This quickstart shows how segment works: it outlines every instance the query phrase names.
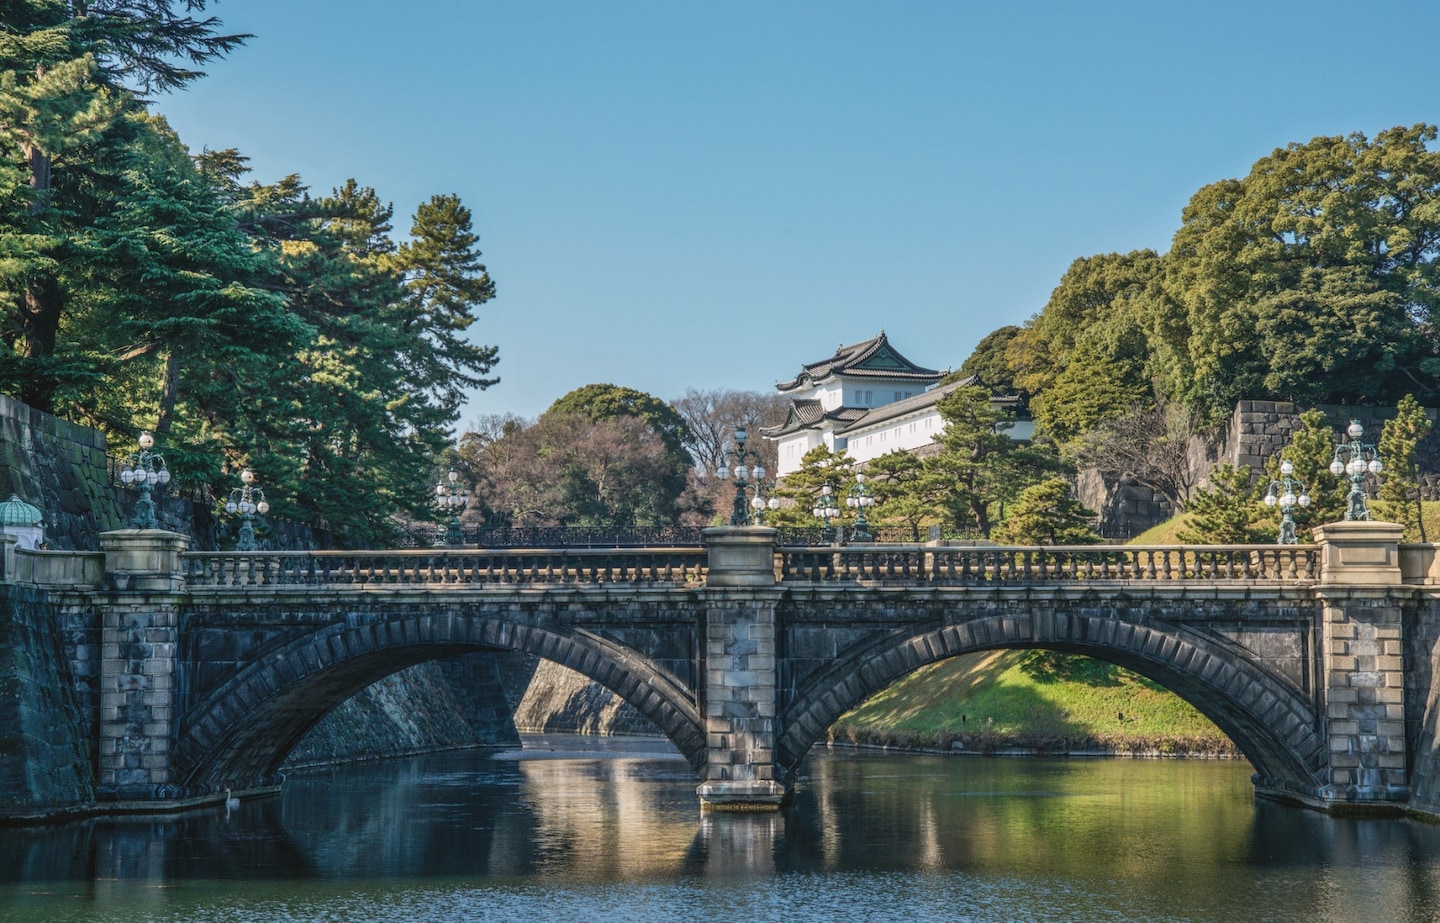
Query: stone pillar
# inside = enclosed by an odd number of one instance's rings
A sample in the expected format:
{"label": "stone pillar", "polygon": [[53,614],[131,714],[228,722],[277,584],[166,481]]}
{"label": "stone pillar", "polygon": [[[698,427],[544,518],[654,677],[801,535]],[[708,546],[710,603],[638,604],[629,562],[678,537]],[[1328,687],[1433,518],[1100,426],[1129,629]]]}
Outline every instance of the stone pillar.
{"label": "stone pillar", "polygon": [[1375,522],[1341,522],[1315,528],[1322,550],[1320,598],[1323,606],[1320,690],[1323,696],[1328,753],[1328,781],[1317,794],[1331,808],[1344,804],[1399,805],[1411,797],[1406,769],[1405,703],[1402,603],[1408,594],[1402,586],[1398,544],[1404,529],[1401,525]]}
{"label": "stone pillar", "polygon": [[776,587],[774,556],[776,530],[762,527],[725,527],[705,530],[709,556],[705,595],[707,603],[704,650],[703,713],[707,742],[705,781],[696,789],[704,809],[734,811],[778,810],[787,793],[776,777],[774,757],[779,684],[776,660],[776,609],[781,594]]}
{"label": "stone pillar", "polygon": [[181,556],[189,541],[184,535],[157,530],[127,530],[102,533],[99,541],[106,557],[104,586],[111,591],[101,603],[101,651],[97,797],[108,801],[169,800],[184,796],[172,771],[172,750],[177,728],[177,652],[179,609],[183,600],[184,581]]}

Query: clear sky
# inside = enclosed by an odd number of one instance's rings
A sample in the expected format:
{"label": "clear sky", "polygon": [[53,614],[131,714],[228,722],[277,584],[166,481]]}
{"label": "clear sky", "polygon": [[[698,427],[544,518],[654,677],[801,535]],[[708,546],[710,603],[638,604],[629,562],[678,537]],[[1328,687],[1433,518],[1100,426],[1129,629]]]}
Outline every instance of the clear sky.
{"label": "clear sky", "polygon": [[1433,66],[1440,2],[1403,0],[1380,5],[1331,2],[868,2],[489,2],[485,0],[227,0],[211,7],[230,29],[256,36],[189,90],[156,101],[192,149],[240,147],[264,182],[295,172],[321,194],[352,176],[395,204],[399,232],[424,198],[456,192],[470,208],[499,297],[481,308],[474,338],[500,347],[499,384],[472,397],[461,423],[492,412],[534,416],[571,388],[607,380],[673,400],[689,388],[768,389],[809,362],[885,329],[898,349],[923,366],[958,367],[985,333],[1034,315],[1073,258],[1104,252],[1168,247],[1187,199],[1204,183],[1245,174],[1256,159],[1292,141],[1440,120],[1440,77]]}

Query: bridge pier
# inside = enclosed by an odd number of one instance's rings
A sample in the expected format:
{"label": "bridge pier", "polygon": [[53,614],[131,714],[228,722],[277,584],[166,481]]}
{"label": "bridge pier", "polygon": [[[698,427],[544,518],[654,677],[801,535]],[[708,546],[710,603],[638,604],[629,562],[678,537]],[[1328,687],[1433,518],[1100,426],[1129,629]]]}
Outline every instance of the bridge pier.
{"label": "bridge pier", "polygon": [[177,655],[180,608],[186,596],[181,557],[189,541],[184,535],[158,530],[126,530],[103,533],[99,540],[105,555],[105,585],[110,598],[101,608],[101,659],[100,670],[97,798],[104,801],[172,800],[186,796],[174,779],[172,748],[179,716]]}
{"label": "bridge pier", "polygon": [[776,720],[779,688],[776,652],[776,611],[782,595],[775,578],[774,551],[776,530],[768,528],[724,528],[705,530],[709,554],[706,596],[703,677],[703,719],[707,750],[704,779],[697,790],[703,809],[729,811],[777,811],[789,793],[775,772]]}
{"label": "bridge pier", "polygon": [[1411,798],[1407,773],[1402,602],[1411,595],[1402,583],[1398,544],[1404,531],[1401,525],[1377,522],[1340,522],[1317,527],[1315,531],[1322,548],[1320,598],[1323,609],[1320,644],[1321,670],[1319,686],[1323,696],[1325,735],[1328,741],[1328,759],[1317,794],[1325,809],[1342,809],[1346,804],[1375,807],[1394,805],[1397,809]]}

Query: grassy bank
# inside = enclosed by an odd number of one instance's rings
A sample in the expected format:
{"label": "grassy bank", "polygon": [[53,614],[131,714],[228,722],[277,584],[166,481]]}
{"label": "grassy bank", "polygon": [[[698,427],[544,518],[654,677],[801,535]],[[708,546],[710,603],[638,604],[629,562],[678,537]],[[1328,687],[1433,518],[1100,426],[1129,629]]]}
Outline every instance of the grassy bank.
{"label": "grassy bank", "polygon": [[957,657],[921,670],[871,698],[833,724],[829,734],[833,742],[947,750],[956,748],[986,753],[1018,748],[1054,753],[1084,750],[1118,753],[1206,756],[1238,754],[1226,736],[1199,712],[1167,690],[1125,669],[1089,658],[1046,651],[998,651]]}

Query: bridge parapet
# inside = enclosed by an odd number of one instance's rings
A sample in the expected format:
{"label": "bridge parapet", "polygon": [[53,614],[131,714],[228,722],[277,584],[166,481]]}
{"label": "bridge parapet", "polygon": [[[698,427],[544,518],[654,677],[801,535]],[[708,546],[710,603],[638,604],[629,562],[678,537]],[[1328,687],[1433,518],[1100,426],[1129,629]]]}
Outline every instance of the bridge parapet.
{"label": "bridge parapet", "polygon": [[1094,545],[1039,547],[940,547],[928,545],[873,545],[818,549],[811,547],[777,549],[783,582],[958,586],[1055,584],[1100,581],[1268,583],[1311,584],[1320,579],[1321,549],[1319,545],[1149,546]]}
{"label": "bridge parapet", "polygon": [[95,589],[101,586],[105,569],[105,554],[100,552],[43,551],[17,548],[15,536],[0,533],[0,582],[64,589]]}
{"label": "bridge parapet", "polygon": [[195,552],[184,555],[184,572],[190,587],[314,586],[452,586],[581,584],[699,585],[706,574],[706,549],[576,549],[331,552]]}

